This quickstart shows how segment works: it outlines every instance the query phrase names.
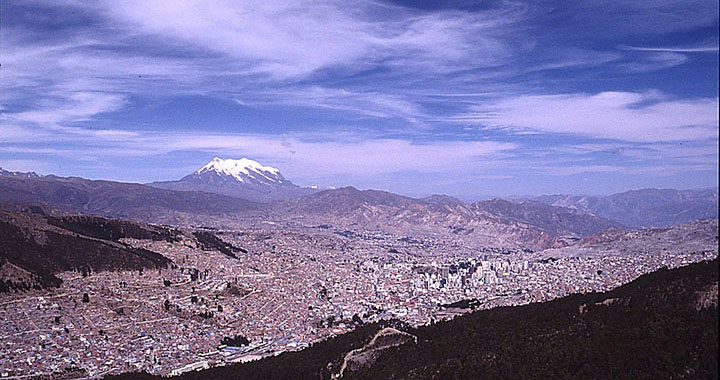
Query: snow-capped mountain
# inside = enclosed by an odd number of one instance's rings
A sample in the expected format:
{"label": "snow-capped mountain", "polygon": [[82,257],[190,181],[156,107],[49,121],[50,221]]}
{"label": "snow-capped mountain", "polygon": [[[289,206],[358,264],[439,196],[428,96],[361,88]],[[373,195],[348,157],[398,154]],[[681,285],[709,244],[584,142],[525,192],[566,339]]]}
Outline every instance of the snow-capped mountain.
{"label": "snow-capped mountain", "polygon": [[188,176],[216,175],[222,180],[230,181],[233,179],[243,183],[252,183],[263,184],[267,186],[273,186],[287,182],[277,168],[262,165],[256,161],[247,158],[243,158],[239,160],[229,159],[222,159],[215,157],[210,162],[194,173]]}
{"label": "snow-capped mountain", "polygon": [[279,169],[263,165],[256,161],[247,158],[235,159],[222,159],[216,156],[211,161],[195,172],[184,177],[178,181],[156,182],[149,185],[165,189],[201,191],[233,196],[249,200],[263,202],[295,198],[318,191],[317,189],[305,188],[296,185],[284,178]]}
{"label": "snow-capped mountain", "polygon": [[14,172],[6,170],[0,167],[0,176],[16,177],[27,178],[38,178],[41,176],[34,172]]}

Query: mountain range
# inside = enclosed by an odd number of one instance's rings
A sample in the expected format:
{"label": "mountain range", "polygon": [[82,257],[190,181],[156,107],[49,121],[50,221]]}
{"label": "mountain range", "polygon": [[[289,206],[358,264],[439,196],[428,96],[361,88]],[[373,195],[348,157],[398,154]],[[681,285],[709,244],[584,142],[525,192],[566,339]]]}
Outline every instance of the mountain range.
{"label": "mountain range", "polygon": [[708,218],[717,218],[717,190],[668,190],[646,189],[600,197],[552,195],[513,201],[498,199],[467,203],[446,195],[435,195],[423,198],[413,198],[378,190],[359,190],[353,187],[320,190],[300,187],[285,179],[279,170],[248,159],[224,160],[216,157],[198,170],[176,181],[141,184],[59,177],[16,172],[0,171],[0,202],[39,203],[69,211],[150,222],[178,225],[208,225],[231,228],[256,225],[267,222],[288,227],[316,228],[322,226],[339,230],[378,231],[407,236],[429,236],[456,240],[470,246],[485,247],[512,247],[538,249],[565,246],[585,237],[610,229],[659,227]]}
{"label": "mountain range", "polygon": [[16,172],[5,170],[1,168],[0,169],[0,176],[10,177],[31,178],[37,178],[41,176],[34,172]]}
{"label": "mountain range", "polygon": [[142,221],[172,224],[195,223],[202,222],[208,216],[217,216],[251,212],[260,208],[259,204],[243,199],[204,192],[166,190],[140,184],[98,180],[91,180],[75,177],[38,176],[40,177],[0,176],[0,201],[18,203],[37,203],[72,212],[77,212]]}
{"label": "mountain range", "polygon": [[695,189],[685,190],[663,189],[640,189],[604,196],[549,195],[533,198],[537,201],[555,206],[567,207],[613,220],[632,228],[666,227],[702,219],[718,217],[718,189]]}
{"label": "mountain range", "polygon": [[384,191],[370,190],[359,190],[353,187],[346,187],[338,189],[327,190],[304,197],[275,204],[270,213],[270,218],[279,221],[292,221],[306,225],[331,225],[336,227],[369,229],[408,236],[435,236],[460,241],[471,246],[516,247],[528,247],[539,249],[564,245],[563,238],[572,240],[612,228],[624,228],[620,224],[593,215],[585,214],[572,209],[552,206],[532,201],[512,202],[500,199],[470,203],[455,202],[449,197],[410,198]]}

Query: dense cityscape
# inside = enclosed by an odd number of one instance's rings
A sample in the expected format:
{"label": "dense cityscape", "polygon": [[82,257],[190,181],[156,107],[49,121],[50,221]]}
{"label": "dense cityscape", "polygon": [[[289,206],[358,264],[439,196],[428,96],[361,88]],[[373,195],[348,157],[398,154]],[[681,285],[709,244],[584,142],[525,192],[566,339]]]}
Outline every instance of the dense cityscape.
{"label": "dense cityscape", "polygon": [[303,348],[366,323],[394,319],[416,326],[447,319],[472,310],[547,301],[570,294],[605,291],[663,267],[676,267],[717,257],[717,250],[690,252],[664,250],[648,255],[629,254],[594,257],[537,258],[530,250],[496,250],[474,251],[433,239],[418,240],[384,234],[372,234],[373,238],[348,237],[329,233],[289,233],[258,231],[215,231],[225,241],[244,250],[235,258],[215,250],[207,250],[188,238],[175,243],[128,239],[129,244],[161,252],[173,261],[170,268],[156,270],[88,273],[62,272],[63,285],[56,290],[0,294],[0,365],[3,377],[60,373],[71,369],[89,377],[142,370],[152,373],[166,375],[237,362],[244,362]]}

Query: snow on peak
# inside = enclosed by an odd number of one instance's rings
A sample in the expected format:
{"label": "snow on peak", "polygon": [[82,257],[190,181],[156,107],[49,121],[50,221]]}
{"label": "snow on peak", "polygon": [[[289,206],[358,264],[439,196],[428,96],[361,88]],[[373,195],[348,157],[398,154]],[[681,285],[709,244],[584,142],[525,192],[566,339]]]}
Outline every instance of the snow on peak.
{"label": "snow on peak", "polygon": [[[256,161],[246,158],[242,158],[238,160],[232,159],[222,159],[215,156],[211,161],[196,172],[198,174],[209,172],[215,172],[224,175],[231,176],[244,183],[246,177],[250,177],[257,180],[277,182],[282,181],[282,177],[278,168],[268,166],[264,166]],[[265,178],[258,178],[257,175],[264,177]]]}

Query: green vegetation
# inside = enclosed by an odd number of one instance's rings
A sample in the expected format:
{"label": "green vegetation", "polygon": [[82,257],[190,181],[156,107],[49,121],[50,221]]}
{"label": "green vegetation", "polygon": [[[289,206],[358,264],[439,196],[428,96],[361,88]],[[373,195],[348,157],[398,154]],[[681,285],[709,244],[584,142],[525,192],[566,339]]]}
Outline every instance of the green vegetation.
{"label": "green vegetation", "polygon": [[73,216],[54,217],[54,216],[47,217],[47,223],[82,235],[105,240],[116,241],[122,238],[147,239],[158,241],[176,242],[180,240],[178,231],[172,228],[146,225],[142,226],[137,223],[115,219],[84,215],[77,215]]}
{"label": "green vegetation", "polygon": [[[110,240],[102,240],[93,236],[92,229],[87,225],[83,228],[89,235],[79,235],[79,231],[71,231],[48,226],[46,217],[10,212],[0,212],[0,266],[7,262],[28,273],[30,281],[8,279],[0,282],[0,292],[33,288],[59,287],[61,280],[54,274],[62,271],[75,270],[87,276],[94,272],[109,270],[141,270],[145,268],[164,268],[171,262],[162,255],[145,249],[132,247]],[[108,219],[98,218],[99,221],[109,221]]]}
{"label": "green vegetation", "polygon": [[235,253],[239,252],[246,253],[248,251],[242,248],[236,247],[231,244],[227,243],[219,238],[214,234],[210,232],[204,231],[196,231],[192,233],[196,238],[200,244],[203,250],[210,250],[214,249],[232,258],[236,258]]}
{"label": "green vegetation", "polygon": [[245,346],[250,344],[250,341],[245,337],[241,335],[234,335],[236,336],[232,338],[228,337],[224,337],[221,342],[221,344],[228,346],[233,346],[238,347]]}

